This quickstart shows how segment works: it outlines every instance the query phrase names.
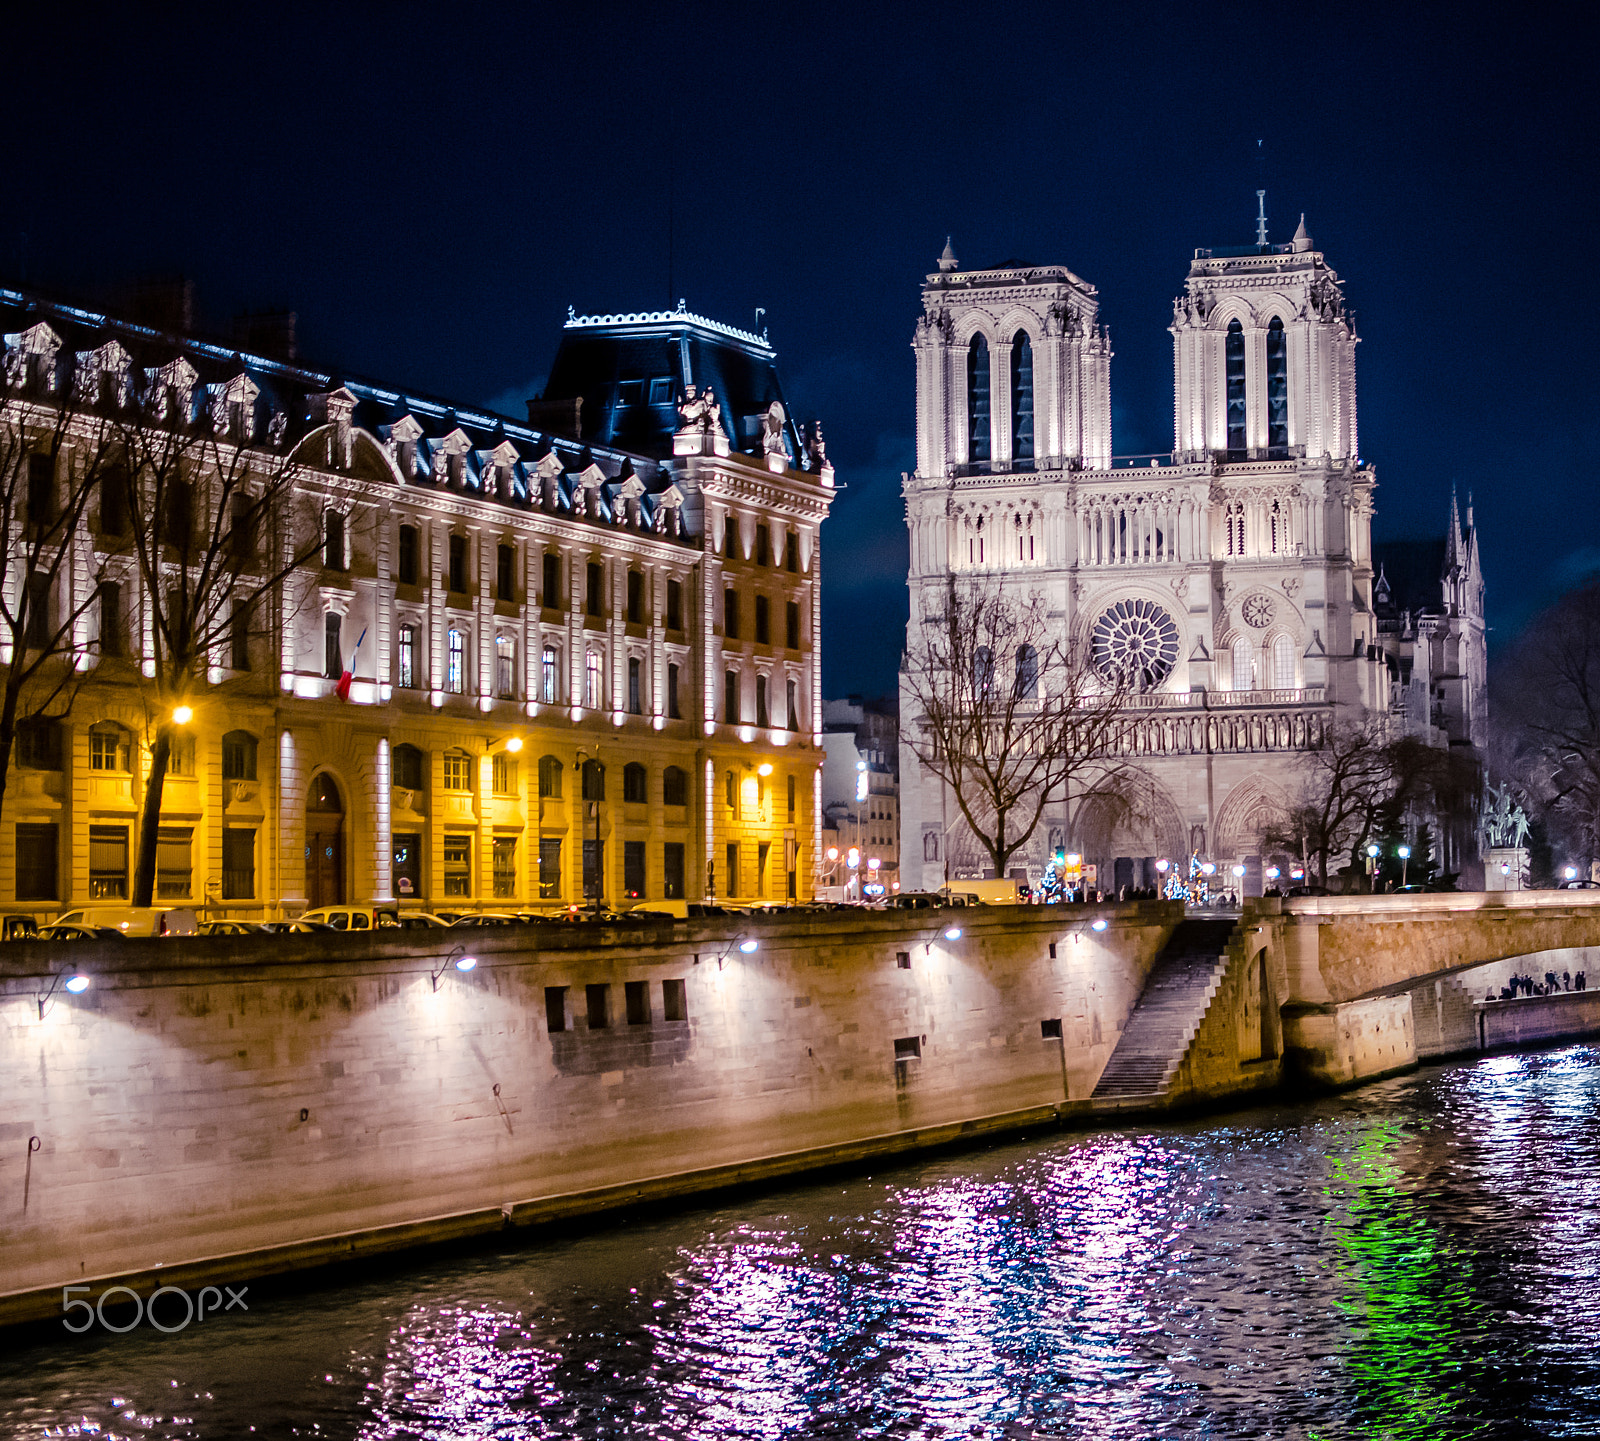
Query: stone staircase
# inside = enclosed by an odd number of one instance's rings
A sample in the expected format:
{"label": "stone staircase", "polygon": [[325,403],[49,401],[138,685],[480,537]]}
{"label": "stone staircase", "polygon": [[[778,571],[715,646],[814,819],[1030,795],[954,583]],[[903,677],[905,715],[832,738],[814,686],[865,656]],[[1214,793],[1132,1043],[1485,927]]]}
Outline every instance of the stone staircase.
{"label": "stone staircase", "polygon": [[1155,1101],[1163,1096],[1180,1065],[1223,978],[1228,962],[1228,941],[1236,923],[1232,920],[1190,920],[1181,921],[1152,967],[1144,989],[1093,1092],[1093,1101],[1110,1105]]}

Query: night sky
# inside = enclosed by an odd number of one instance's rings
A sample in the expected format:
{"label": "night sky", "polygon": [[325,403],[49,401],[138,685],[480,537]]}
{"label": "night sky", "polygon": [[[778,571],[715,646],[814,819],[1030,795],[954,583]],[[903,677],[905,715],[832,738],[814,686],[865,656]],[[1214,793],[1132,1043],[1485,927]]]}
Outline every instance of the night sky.
{"label": "night sky", "polygon": [[720,11],[662,2],[635,9],[535,6],[487,19],[473,7],[354,6],[340,17],[294,6],[71,8],[8,23],[8,175],[0,193],[0,276],[91,298],[140,275],[182,273],[196,281],[202,318],[220,331],[241,308],[293,307],[304,361],[520,416],[549,369],[568,304],[585,313],[660,308],[683,296],[691,310],[747,328],[763,306],[793,410],[821,418],[845,490],[823,535],[825,682],[830,693],[892,689],[903,635],[905,540],[898,476],[914,464],[912,335],[921,283],[950,233],[962,264],[1064,263],[1097,287],[1113,341],[1114,450],[1128,455],[1172,446],[1170,309],[1194,247],[1250,243],[1258,183],[1267,185],[1272,241],[1287,242],[1302,211],[1356,311],[1362,452],[1377,467],[1379,540],[1440,532],[1452,483],[1476,496],[1494,646],[1504,644],[1545,601],[1600,570],[1600,516],[1581,432],[1597,428],[1592,249],[1597,241],[1594,30],[1561,27],[1548,8],[1202,6],[731,6]]}

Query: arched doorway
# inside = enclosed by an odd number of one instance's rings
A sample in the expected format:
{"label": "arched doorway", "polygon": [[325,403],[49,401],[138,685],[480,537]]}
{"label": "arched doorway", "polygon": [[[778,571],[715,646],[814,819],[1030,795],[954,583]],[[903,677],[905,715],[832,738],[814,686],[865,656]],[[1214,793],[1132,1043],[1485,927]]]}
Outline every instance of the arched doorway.
{"label": "arched doorway", "polygon": [[308,793],[306,823],[306,885],[310,908],[344,904],[345,898],[343,848],[343,804],[337,785],[330,775],[322,773],[314,777]]}

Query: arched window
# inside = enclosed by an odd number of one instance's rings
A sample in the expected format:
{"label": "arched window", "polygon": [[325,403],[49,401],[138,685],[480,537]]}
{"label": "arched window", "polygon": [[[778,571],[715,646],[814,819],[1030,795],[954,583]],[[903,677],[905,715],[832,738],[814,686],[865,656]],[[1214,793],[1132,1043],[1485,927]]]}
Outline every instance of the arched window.
{"label": "arched window", "polygon": [[969,460],[974,463],[987,463],[991,456],[990,361],[986,339],[979,333],[969,344],[967,360],[967,392]]}
{"label": "arched window", "polygon": [[452,693],[461,694],[464,689],[465,661],[465,633],[459,629],[451,628],[448,635],[447,690]]}
{"label": "arched window", "polygon": [[1019,699],[1036,699],[1038,692],[1038,662],[1037,651],[1032,645],[1024,644],[1017,649],[1016,657],[1015,694]]}
{"label": "arched window", "polygon": [[1030,340],[1025,331],[1018,330],[1013,340],[1011,355],[1011,406],[1012,456],[1016,460],[1032,459],[1034,455],[1033,406],[1033,366]]}
{"label": "arched window", "polygon": [[555,647],[547,644],[542,648],[541,665],[541,697],[545,704],[556,704],[560,697],[558,652]]}
{"label": "arched window", "polygon": [[992,689],[994,677],[994,662],[992,650],[986,646],[979,646],[975,653],[973,663],[973,687],[977,696],[986,697]]}
{"label": "arched window", "polygon": [[91,770],[104,772],[129,773],[131,769],[131,734],[127,729],[112,721],[103,721],[91,727],[89,734]]}
{"label": "arched window", "polygon": [[222,741],[223,780],[257,780],[257,767],[258,743],[256,737],[246,731],[236,730],[224,734]]}
{"label": "arched window", "polygon": [[409,744],[401,744],[394,747],[392,754],[392,782],[394,786],[414,791],[426,790],[426,769],[423,751]]}
{"label": "arched window", "polygon": [[631,762],[625,765],[623,772],[623,801],[629,804],[645,804],[648,800],[648,774],[643,764]]}
{"label": "arched window", "polygon": [[680,767],[670,766],[663,771],[663,805],[681,806],[687,804],[687,772]]}
{"label": "arched window", "polygon": [[539,780],[539,793],[542,798],[561,798],[563,766],[560,760],[550,754],[540,758],[538,770]]}
{"label": "arched window", "polygon": [[1254,689],[1254,665],[1253,646],[1247,638],[1242,637],[1235,641],[1232,652],[1232,689],[1236,691],[1246,691]]}
{"label": "arched window", "polygon": [[1266,350],[1268,439],[1268,459],[1286,459],[1288,455],[1288,415],[1286,338],[1282,320],[1275,316],[1268,326]]}
{"label": "arched window", "polygon": [[1295,661],[1292,643],[1287,636],[1281,635],[1274,641],[1272,649],[1273,665],[1273,686],[1277,689],[1293,689],[1295,685]]}
{"label": "arched window", "polygon": [[1247,458],[1246,422],[1245,345],[1242,328],[1238,318],[1229,322],[1226,335],[1225,346],[1227,452],[1229,460],[1241,460]]}

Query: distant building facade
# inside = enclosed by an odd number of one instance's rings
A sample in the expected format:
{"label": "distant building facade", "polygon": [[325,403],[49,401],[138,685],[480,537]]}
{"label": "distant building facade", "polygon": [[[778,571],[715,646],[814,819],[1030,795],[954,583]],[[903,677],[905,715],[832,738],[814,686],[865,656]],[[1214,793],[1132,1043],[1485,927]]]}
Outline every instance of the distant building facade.
{"label": "distant building facade", "polygon": [[[820,831],[819,534],[833,497],[833,474],[815,432],[804,437],[782,407],[773,351],[765,338],[679,312],[569,319],[548,389],[527,424],[9,292],[0,294],[6,363],[31,377],[13,404],[50,409],[86,393],[81,377],[111,367],[89,406],[138,407],[153,384],[166,385],[184,426],[214,427],[224,443],[297,462],[298,524],[313,527],[318,559],[293,573],[263,633],[218,654],[164,788],[156,902],[254,919],[345,901],[462,910],[510,910],[700,897],[803,898],[810,892]],[[99,505],[90,505],[53,605],[70,615],[95,574],[119,579],[120,635],[104,607],[86,607],[72,641],[85,681],[69,716],[19,744],[0,830],[0,903],[42,915],[128,897],[149,760],[147,694],[140,686],[149,608]],[[348,702],[335,690],[362,632]],[[270,536],[262,544],[294,555],[295,536]]]}
{"label": "distant building facade", "polygon": [[[949,247],[923,286],[923,314],[916,327],[917,469],[903,482],[910,543],[910,648],[951,581],[1042,593],[1059,625],[1109,667],[1139,656],[1150,683],[1130,702],[1129,759],[1148,782],[1142,816],[1066,796],[1053,803],[1016,870],[1036,878],[1055,849],[1079,850],[1107,885],[1155,885],[1155,859],[1194,853],[1227,865],[1259,851],[1261,827],[1292,800],[1297,762],[1335,716],[1387,715],[1439,744],[1480,742],[1484,667],[1482,593],[1474,536],[1453,517],[1436,608],[1402,626],[1380,609],[1371,536],[1375,475],[1358,450],[1354,331],[1338,279],[1302,224],[1288,245],[1259,244],[1235,250],[1197,250],[1173,310],[1175,448],[1158,456],[1112,457],[1107,341],[1094,288],[1064,267],[1015,263],[963,271]],[[926,886],[983,874],[984,857],[960,824],[953,799],[902,742],[902,884]],[[916,724],[910,696],[902,691],[902,726]]]}
{"label": "distant building facade", "polygon": [[900,888],[899,745],[897,708],[893,700],[869,700],[854,696],[824,702],[822,740],[825,756],[822,772],[822,800],[825,817],[843,843],[830,843],[847,856],[851,846],[860,852],[860,865],[852,879],[848,866],[835,866],[838,884],[865,886],[881,885],[883,894],[891,894]]}

